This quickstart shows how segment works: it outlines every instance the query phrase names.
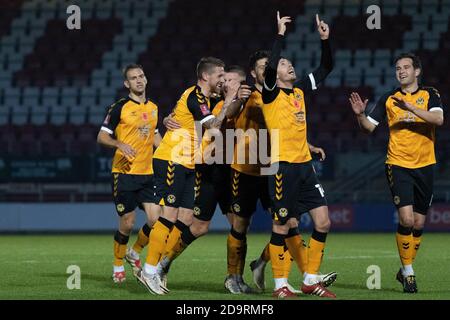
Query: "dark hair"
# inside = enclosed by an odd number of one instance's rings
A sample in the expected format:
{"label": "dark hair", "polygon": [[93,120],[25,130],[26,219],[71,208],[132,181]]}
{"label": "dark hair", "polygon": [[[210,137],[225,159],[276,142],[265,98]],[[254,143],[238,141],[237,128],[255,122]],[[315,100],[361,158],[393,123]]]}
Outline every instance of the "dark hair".
{"label": "dark hair", "polygon": [[128,65],[124,67],[122,73],[125,80],[127,80],[127,74],[129,70],[136,69],[141,69],[143,72],[144,70],[142,66],[143,65],[137,64],[128,64]]}
{"label": "dark hair", "polygon": [[229,72],[236,73],[240,76],[244,78],[246,78],[246,73],[245,69],[238,65],[234,65],[227,67],[225,70],[225,72]]}
{"label": "dark hair", "polygon": [[225,63],[221,60],[217,58],[213,57],[204,57],[202,58],[201,58],[197,65],[196,71],[197,73],[197,78],[200,79],[202,78],[202,74],[205,72],[209,73],[215,67],[225,67]]}
{"label": "dark hair", "polygon": [[250,70],[254,70],[256,65],[256,62],[261,59],[270,57],[270,51],[266,50],[259,50],[255,52],[249,57],[249,68]]}
{"label": "dark hair", "polygon": [[400,59],[409,58],[412,60],[412,64],[415,70],[416,69],[422,69],[422,65],[419,57],[413,53],[403,53],[401,54],[395,58],[394,64],[396,64]]}

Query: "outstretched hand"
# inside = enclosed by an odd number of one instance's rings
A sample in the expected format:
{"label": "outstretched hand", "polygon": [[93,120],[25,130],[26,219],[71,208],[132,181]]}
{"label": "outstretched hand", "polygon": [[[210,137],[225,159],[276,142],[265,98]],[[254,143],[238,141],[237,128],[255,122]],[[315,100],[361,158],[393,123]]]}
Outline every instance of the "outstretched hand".
{"label": "outstretched hand", "polygon": [[277,15],[278,33],[280,35],[284,35],[286,31],[286,24],[292,22],[292,21],[291,17],[287,16],[281,17],[280,19],[280,15],[279,11],[277,11]]}
{"label": "outstretched hand", "polygon": [[169,130],[175,130],[181,128],[181,125],[173,118],[174,114],[172,113],[167,116],[167,117],[163,119],[163,123],[165,127]]}
{"label": "outstretched hand", "polygon": [[364,103],[358,93],[354,92],[352,92],[350,96],[349,101],[353,110],[353,112],[357,115],[363,114],[367,106],[368,100],[367,98]]}

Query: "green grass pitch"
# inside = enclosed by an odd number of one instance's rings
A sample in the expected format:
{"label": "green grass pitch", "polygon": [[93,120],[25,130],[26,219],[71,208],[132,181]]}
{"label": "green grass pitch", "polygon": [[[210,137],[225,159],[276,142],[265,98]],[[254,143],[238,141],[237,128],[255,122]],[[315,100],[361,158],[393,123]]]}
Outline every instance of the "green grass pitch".
{"label": "green grass pitch", "polygon": [[[262,294],[248,295],[235,295],[227,294],[223,286],[226,270],[226,234],[209,234],[193,243],[173,264],[168,283],[171,292],[165,296],[153,296],[133,278],[130,267],[126,265],[127,281],[119,286],[111,282],[113,235],[0,235],[0,264],[2,268],[0,275],[0,299],[169,299],[173,300],[206,299],[271,299],[271,288]],[[337,295],[338,299],[450,299],[450,234],[425,234],[416,262],[414,265],[420,293],[413,295],[402,293],[400,284],[394,279],[399,266],[394,234],[332,234],[328,236],[324,260],[322,266],[322,272],[337,271],[339,275],[337,281],[331,288]],[[269,234],[251,234],[248,238],[247,264],[244,276],[248,283],[252,284],[248,263],[257,257],[269,238]],[[371,265],[378,265],[381,271],[381,290],[367,290],[366,283],[369,276],[366,269]],[[79,265],[81,272],[81,289],[69,290],[66,285],[69,276],[66,272],[68,265]],[[292,285],[299,286],[300,277],[294,263],[289,281]],[[273,287],[270,264],[266,269],[266,283],[269,288]],[[299,299],[311,300],[322,298],[300,295]],[[130,238],[130,244],[134,242],[135,236]]]}

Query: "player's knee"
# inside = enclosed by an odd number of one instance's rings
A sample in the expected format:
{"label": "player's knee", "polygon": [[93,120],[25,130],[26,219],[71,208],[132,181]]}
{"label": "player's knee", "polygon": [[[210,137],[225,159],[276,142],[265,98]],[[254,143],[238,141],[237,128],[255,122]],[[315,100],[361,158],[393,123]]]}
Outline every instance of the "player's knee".
{"label": "player's knee", "polygon": [[250,223],[248,219],[239,216],[235,216],[233,222],[233,228],[236,232],[246,234]]}
{"label": "player's knee", "polygon": [[298,220],[295,218],[290,218],[287,223],[290,229],[293,228],[297,228],[299,224],[298,225]]}
{"label": "player's knee", "polygon": [[125,232],[123,233],[129,234],[131,231],[135,223],[135,216],[130,214],[131,215],[126,215],[121,218],[120,229]]}
{"label": "player's knee", "polygon": [[272,230],[273,232],[281,234],[287,234],[289,230],[289,227],[287,223],[286,222],[274,221],[273,223]]}
{"label": "player's knee", "polygon": [[422,230],[424,228],[425,220],[421,221],[423,220],[418,221],[417,219],[415,222],[414,220],[414,230]]}
{"label": "player's knee", "polygon": [[204,235],[208,232],[209,228],[210,221],[203,221],[196,219],[195,219],[190,228],[190,229],[192,233],[195,237],[199,237]]}
{"label": "player's knee", "polygon": [[413,217],[400,217],[400,224],[404,227],[410,228],[414,227],[415,223],[415,222]]}
{"label": "player's knee", "polygon": [[315,228],[317,231],[324,232],[329,232],[331,226],[331,222],[329,218],[328,217],[324,217],[323,219],[318,220],[315,226]]}
{"label": "player's knee", "polygon": [[194,218],[193,210],[184,208],[179,208],[178,215],[178,220],[182,222],[186,225],[190,225],[193,224],[193,216]]}

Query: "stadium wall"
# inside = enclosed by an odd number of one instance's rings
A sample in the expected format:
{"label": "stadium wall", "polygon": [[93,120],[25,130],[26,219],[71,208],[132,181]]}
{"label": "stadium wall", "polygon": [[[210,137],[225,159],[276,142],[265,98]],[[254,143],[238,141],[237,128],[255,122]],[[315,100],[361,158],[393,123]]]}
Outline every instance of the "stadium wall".
{"label": "stadium wall", "polygon": [[[73,204],[64,204],[60,203],[54,204],[32,203],[23,204],[15,203],[0,204],[0,232],[16,233],[29,232],[33,233],[46,232],[109,232],[117,228],[117,217],[113,204],[105,203]],[[330,206],[330,216],[332,223],[332,230],[338,232],[342,231],[349,232],[387,232],[394,231],[398,222],[395,212],[395,208],[389,204],[340,204]],[[428,213],[426,231],[450,232],[450,204],[434,204]],[[271,221],[269,216],[259,205],[252,222],[252,231],[259,232],[269,232],[271,228]],[[227,221],[217,208],[211,227],[211,231],[229,231],[229,226]],[[302,229],[312,230],[312,222],[308,214],[304,214],[301,219]],[[141,210],[136,219],[135,230],[141,227],[145,220],[145,216]]]}

